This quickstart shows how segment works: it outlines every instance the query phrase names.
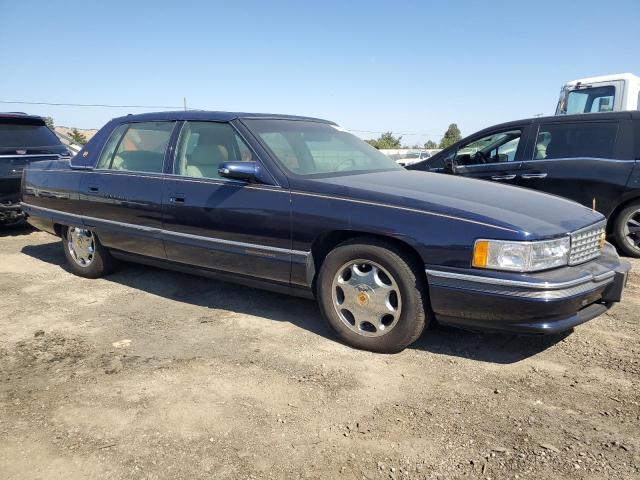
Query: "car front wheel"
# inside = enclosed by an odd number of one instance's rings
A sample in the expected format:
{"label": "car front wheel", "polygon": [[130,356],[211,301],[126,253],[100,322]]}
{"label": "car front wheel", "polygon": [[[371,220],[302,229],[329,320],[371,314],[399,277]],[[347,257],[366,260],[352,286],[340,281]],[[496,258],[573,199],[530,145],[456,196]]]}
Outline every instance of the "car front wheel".
{"label": "car front wheel", "polygon": [[422,333],[427,322],[426,307],[426,287],[423,275],[409,256],[394,244],[376,239],[356,239],[340,244],[327,255],[321,267],[317,284],[317,297],[323,315],[330,325],[345,342],[357,348],[384,353],[399,352],[415,341]]}
{"label": "car front wheel", "polygon": [[101,245],[96,235],[90,230],[78,227],[68,227],[62,237],[62,242],[65,256],[72,271],[78,275],[89,278],[98,278],[111,272],[115,266],[115,261],[107,249]]}
{"label": "car front wheel", "polygon": [[629,256],[640,257],[640,202],[635,202],[621,210],[616,219],[614,226],[614,235],[618,248]]}

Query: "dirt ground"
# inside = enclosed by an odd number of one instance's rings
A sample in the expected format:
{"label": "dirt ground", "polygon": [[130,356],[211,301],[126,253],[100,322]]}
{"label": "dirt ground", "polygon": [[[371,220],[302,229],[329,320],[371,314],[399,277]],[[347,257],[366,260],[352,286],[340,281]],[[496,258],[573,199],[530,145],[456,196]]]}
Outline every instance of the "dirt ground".
{"label": "dirt ground", "polygon": [[480,478],[487,479],[625,479],[640,478],[640,261],[635,261],[625,300],[607,314],[564,335],[545,339],[468,332],[440,327],[426,332],[416,345],[397,355],[379,355],[355,350],[338,343],[322,322],[314,302],[127,263],[107,279],[87,280],[68,273],[58,239],[29,229],[3,230],[0,239],[0,479],[269,479],[273,478],[416,479]]}

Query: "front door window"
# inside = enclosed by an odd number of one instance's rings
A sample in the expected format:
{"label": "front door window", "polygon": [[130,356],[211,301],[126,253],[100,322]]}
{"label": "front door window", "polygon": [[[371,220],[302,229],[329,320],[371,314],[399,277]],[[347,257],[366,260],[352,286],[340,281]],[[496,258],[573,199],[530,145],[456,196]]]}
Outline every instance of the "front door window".
{"label": "front door window", "polygon": [[460,147],[457,151],[455,157],[456,164],[460,166],[514,162],[517,150],[522,134],[522,130],[510,130],[505,132],[494,133],[473,141]]}
{"label": "front door window", "polygon": [[229,161],[249,161],[253,160],[250,149],[229,124],[210,122],[199,122],[195,121],[185,123],[181,133],[177,152],[175,173],[182,176],[219,179],[218,168],[220,164]]}

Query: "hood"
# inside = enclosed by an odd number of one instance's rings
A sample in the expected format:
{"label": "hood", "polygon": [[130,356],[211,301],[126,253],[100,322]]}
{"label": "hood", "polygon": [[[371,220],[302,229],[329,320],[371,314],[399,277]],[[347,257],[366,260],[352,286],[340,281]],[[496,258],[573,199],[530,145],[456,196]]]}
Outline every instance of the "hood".
{"label": "hood", "polygon": [[499,231],[511,230],[521,239],[540,239],[556,237],[596,223],[604,219],[601,214],[570,200],[528,189],[481,180],[420,171],[394,170],[390,171],[335,176],[313,180],[308,183],[309,188],[322,185],[320,193],[330,192],[338,196],[411,208],[489,224],[498,227],[495,238],[500,239]]}

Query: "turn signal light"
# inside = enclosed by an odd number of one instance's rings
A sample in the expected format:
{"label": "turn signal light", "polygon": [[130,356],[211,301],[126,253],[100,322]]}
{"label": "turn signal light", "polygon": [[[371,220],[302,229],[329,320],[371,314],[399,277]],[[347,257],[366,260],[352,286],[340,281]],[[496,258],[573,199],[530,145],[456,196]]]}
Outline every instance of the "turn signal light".
{"label": "turn signal light", "polygon": [[489,246],[489,242],[485,240],[480,240],[475,243],[473,258],[473,266],[480,268],[486,268],[488,261]]}

